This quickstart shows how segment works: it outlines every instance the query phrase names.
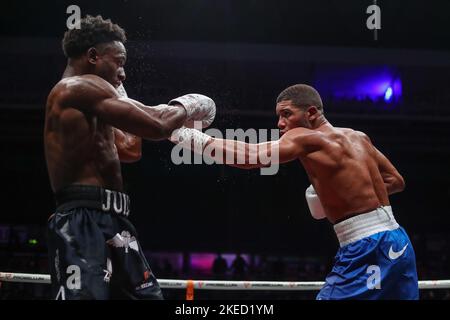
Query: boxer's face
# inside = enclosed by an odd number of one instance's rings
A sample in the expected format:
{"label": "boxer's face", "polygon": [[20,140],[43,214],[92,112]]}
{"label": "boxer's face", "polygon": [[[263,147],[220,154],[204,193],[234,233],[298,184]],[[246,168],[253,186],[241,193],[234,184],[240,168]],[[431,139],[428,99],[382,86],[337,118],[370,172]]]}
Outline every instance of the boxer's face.
{"label": "boxer's face", "polygon": [[278,103],[276,107],[276,113],[278,117],[278,127],[280,130],[281,135],[292,129],[299,127],[311,128],[311,124],[308,120],[308,111],[302,108],[292,105],[292,100],[286,100]]}
{"label": "boxer's face", "polygon": [[95,60],[95,74],[101,77],[110,83],[116,88],[124,81],[126,77],[124,67],[126,60],[126,50],[122,42],[115,41],[109,43],[97,45],[96,48],[97,54]]}

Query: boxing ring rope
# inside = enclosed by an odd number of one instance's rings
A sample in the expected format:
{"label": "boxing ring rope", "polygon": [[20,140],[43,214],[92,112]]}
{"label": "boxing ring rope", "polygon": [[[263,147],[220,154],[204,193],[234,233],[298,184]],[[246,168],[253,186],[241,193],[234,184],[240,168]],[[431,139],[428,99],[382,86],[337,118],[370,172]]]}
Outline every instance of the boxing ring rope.
{"label": "boxing ring rope", "polygon": [[[299,282],[277,281],[243,281],[211,280],[185,280],[163,279],[158,279],[161,288],[168,289],[186,289],[229,290],[296,290],[300,291],[319,290],[325,283],[320,281]],[[50,275],[44,274],[14,273],[4,272],[0,272],[0,281],[13,282],[50,284]],[[418,281],[419,289],[450,289],[450,280],[424,280]]]}

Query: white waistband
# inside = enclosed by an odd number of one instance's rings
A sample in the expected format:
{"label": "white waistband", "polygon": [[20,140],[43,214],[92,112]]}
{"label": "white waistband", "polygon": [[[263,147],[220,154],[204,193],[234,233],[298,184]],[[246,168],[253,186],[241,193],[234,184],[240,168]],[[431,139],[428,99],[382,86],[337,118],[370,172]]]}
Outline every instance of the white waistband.
{"label": "white waistband", "polygon": [[400,228],[393,215],[392,208],[389,206],[384,206],[370,212],[358,215],[345,220],[333,226],[341,247],[379,232],[393,230]]}

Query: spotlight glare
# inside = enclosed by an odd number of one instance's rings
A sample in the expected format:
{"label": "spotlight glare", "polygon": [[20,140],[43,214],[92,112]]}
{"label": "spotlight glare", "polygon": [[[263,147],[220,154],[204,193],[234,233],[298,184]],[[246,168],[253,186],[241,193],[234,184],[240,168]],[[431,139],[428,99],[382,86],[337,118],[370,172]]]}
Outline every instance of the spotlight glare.
{"label": "spotlight glare", "polygon": [[384,99],[387,103],[388,102],[392,99],[393,95],[393,90],[391,86],[389,86],[386,90],[385,92]]}

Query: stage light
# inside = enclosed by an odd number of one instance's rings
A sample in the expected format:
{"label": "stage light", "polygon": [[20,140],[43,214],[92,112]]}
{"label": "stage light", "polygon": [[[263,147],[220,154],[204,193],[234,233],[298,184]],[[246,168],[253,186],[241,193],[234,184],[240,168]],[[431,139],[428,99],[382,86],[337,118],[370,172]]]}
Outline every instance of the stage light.
{"label": "stage light", "polygon": [[384,96],[384,100],[387,102],[391,101],[391,100],[393,96],[393,90],[391,86],[389,86],[386,90]]}
{"label": "stage light", "polygon": [[402,93],[402,82],[398,72],[395,68],[384,66],[329,66],[318,68],[315,73],[315,79],[314,84],[323,97],[341,100],[349,99],[362,101],[368,99],[375,101],[380,100],[391,103],[396,102],[401,99]]}

